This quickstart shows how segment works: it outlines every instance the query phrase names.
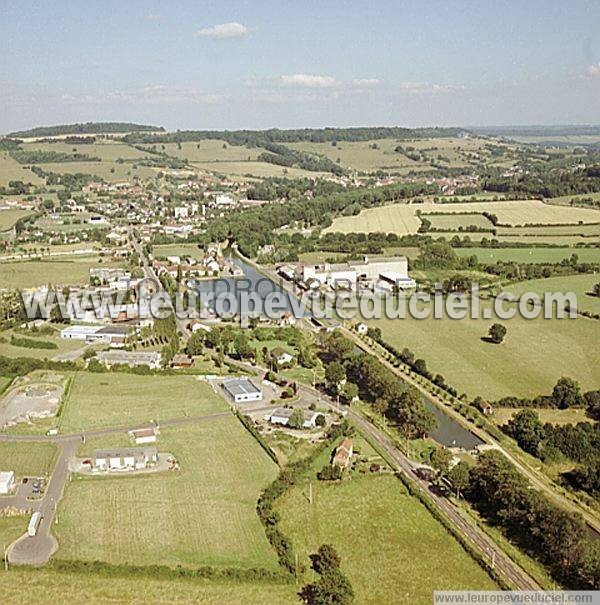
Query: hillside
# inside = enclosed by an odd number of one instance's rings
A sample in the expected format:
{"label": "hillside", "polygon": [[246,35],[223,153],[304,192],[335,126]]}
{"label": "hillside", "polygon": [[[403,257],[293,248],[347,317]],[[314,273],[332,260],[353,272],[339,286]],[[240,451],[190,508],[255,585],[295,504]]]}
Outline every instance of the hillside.
{"label": "hillside", "polygon": [[104,134],[138,132],[166,132],[163,127],[122,122],[88,122],[50,126],[42,126],[26,130],[9,133],[7,136],[24,138],[81,134]]}

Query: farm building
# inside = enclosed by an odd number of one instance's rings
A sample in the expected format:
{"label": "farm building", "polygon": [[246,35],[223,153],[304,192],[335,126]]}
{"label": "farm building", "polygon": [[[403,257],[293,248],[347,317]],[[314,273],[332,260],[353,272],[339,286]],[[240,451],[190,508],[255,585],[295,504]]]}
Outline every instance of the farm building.
{"label": "farm building", "polygon": [[117,471],[128,470],[138,470],[146,468],[150,465],[158,462],[158,453],[156,447],[147,447],[145,448],[124,448],[117,450],[94,450],[92,458],[92,469],[98,471],[108,471],[113,470]]}
{"label": "farm building", "polygon": [[14,471],[0,471],[0,494],[7,494],[13,489],[15,480],[14,477]]}
{"label": "farm building", "polygon": [[109,367],[116,365],[126,365],[130,367],[147,366],[151,369],[156,369],[160,367],[161,359],[161,354],[158,352],[140,352],[118,351],[111,350],[97,353],[97,357],[99,361]]}
{"label": "farm building", "polygon": [[[294,412],[294,408],[276,408],[274,411],[265,417],[270,423],[286,426],[288,425],[291,417]],[[319,413],[313,411],[303,410],[302,411],[304,418],[302,428],[313,428],[316,424],[316,419],[319,415]]]}
{"label": "farm building", "polygon": [[351,440],[346,438],[342,442],[337,448],[335,454],[333,458],[332,465],[343,469],[347,468],[350,462],[351,458],[353,454],[353,445]]}
{"label": "farm building", "polygon": [[231,378],[223,382],[223,387],[225,390],[235,403],[242,403],[262,400],[262,392],[249,378]]}
{"label": "farm building", "polygon": [[89,343],[100,341],[107,342],[111,344],[120,344],[124,343],[128,335],[131,331],[131,327],[127,325],[93,326],[84,325],[72,325],[61,330],[60,335],[62,339],[80,340]]}
{"label": "farm building", "polygon": [[147,427],[149,428],[138,429],[130,431],[129,430],[129,434],[133,439],[137,445],[141,445],[149,443],[154,443],[157,439],[157,431],[155,427]]}
{"label": "farm building", "polygon": [[176,368],[187,368],[192,366],[194,362],[192,356],[185,354],[176,354],[173,358],[171,362],[171,367]]}

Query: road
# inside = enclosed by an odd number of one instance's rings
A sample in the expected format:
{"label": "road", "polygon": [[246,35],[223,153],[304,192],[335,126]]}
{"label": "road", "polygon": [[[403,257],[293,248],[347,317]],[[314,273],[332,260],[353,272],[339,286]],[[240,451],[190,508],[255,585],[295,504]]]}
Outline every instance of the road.
{"label": "road", "polygon": [[[58,504],[63,496],[65,485],[69,477],[69,461],[75,457],[77,449],[82,440],[82,432],[54,436],[38,435],[0,435],[0,441],[34,442],[38,441],[53,442],[59,445],[58,458],[42,499],[38,500],[28,500],[18,494],[7,498],[0,498],[0,508],[19,508],[24,511],[41,512],[43,517],[35,537],[31,537],[26,534],[17,540],[9,547],[7,552],[9,563],[19,565],[41,565],[46,563],[58,548],[58,542],[51,532],[54,521],[59,522],[56,516]],[[175,426],[212,420],[233,415],[230,409],[225,411],[201,416],[194,416],[162,420],[159,426]],[[112,427],[85,431],[85,438],[103,436],[122,433],[150,426],[146,423],[142,425],[123,427]],[[272,411],[272,406],[253,408],[252,412]]]}
{"label": "road", "polygon": [[[129,232],[129,239],[134,249],[138,255],[146,278],[151,280],[156,283],[156,285],[160,292],[165,292],[165,290],[157,276],[153,268],[149,263],[144,251],[140,243],[135,237],[131,229]],[[185,321],[177,316],[172,305],[174,315],[176,320],[177,327],[184,340],[186,340],[190,337],[191,333]]]}
{"label": "road", "polygon": [[600,534],[600,521],[595,513],[584,506],[580,501],[576,502],[564,496],[559,490],[559,486],[553,486],[550,480],[540,475],[530,467],[508,450],[486,431],[466,422],[459,413],[445,405],[443,401],[416,380],[403,372],[387,360],[376,347],[370,345],[346,328],[341,328],[344,334],[367,353],[375,357],[392,372],[404,381],[414,386],[432,402],[466,428],[474,433],[489,445],[502,452],[518,470],[531,484],[534,488],[543,493],[552,501],[563,509],[580,513],[591,528]]}

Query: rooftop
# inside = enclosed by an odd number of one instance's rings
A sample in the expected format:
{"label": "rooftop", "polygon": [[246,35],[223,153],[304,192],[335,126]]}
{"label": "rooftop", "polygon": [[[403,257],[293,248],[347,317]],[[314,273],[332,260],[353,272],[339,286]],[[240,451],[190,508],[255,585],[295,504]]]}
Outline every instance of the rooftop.
{"label": "rooftop", "polygon": [[260,392],[260,389],[254,385],[254,384],[250,379],[246,378],[234,378],[223,381],[224,388],[233,396],[247,394],[256,393]]}

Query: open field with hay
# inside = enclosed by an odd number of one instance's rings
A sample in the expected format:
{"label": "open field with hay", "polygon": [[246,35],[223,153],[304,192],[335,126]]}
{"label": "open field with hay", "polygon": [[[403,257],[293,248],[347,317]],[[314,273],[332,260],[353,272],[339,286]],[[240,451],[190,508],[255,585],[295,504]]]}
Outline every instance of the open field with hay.
{"label": "open field with hay", "polygon": [[[235,146],[221,140],[208,139],[196,142],[184,142],[179,145],[175,143],[158,144],[156,147],[157,151],[164,152],[171,156],[186,160],[193,163],[209,163],[232,162],[244,162],[256,159],[264,150],[258,147],[250,148],[243,146]],[[145,144],[143,148],[151,148],[152,145]]]}
{"label": "open field with hay", "polygon": [[137,425],[154,421],[191,416],[203,416],[228,410],[228,406],[222,398],[205,382],[197,380],[195,376],[142,376],[125,373],[97,373],[81,372],[76,374],[68,398],[63,407],[59,425],[63,432],[71,432],[101,427]]}
{"label": "open field with hay", "polygon": [[42,184],[43,180],[41,179],[27,168],[16,161],[6,152],[0,152],[0,187],[7,187],[10,181],[21,181],[25,183],[30,183],[37,185]]}
{"label": "open field with hay", "polygon": [[324,173],[314,172],[303,170],[298,168],[281,166],[267,162],[253,161],[219,161],[217,162],[193,162],[193,166],[205,171],[221,174],[231,177],[262,178],[279,177],[297,178],[323,176]]}
{"label": "open field with hay", "polygon": [[18,220],[33,213],[29,210],[15,209],[9,209],[7,210],[0,210],[0,231],[6,231],[12,228]]}
{"label": "open field with hay", "polygon": [[419,501],[409,495],[401,482],[392,475],[380,476],[360,475],[354,472],[346,481],[331,483],[313,480],[313,502],[309,503],[303,486],[297,487],[283,497],[278,507],[282,520],[282,529],[291,539],[303,563],[310,565],[308,557],[322,544],[331,544],[342,557],[341,568],[351,583],[356,595],[356,602],[365,605],[377,605],[381,603],[416,604],[431,604],[433,590],[457,590],[466,586],[481,590],[492,590],[497,587],[481,567],[474,562],[443,526],[436,521]]}
{"label": "open field with hay", "polygon": [[396,204],[366,209],[356,216],[338,217],[324,232],[340,232],[344,233],[357,232],[392,232],[403,235],[416,233],[420,225],[420,221],[416,215],[418,209],[425,218],[428,214],[440,212],[464,215],[457,218],[457,224],[467,226],[473,213],[483,214],[485,212],[496,215],[500,224],[515,226],[520,226],[537,224],[550,225],[597,223],[600,219],[600,212],[592,209],[549,205],[537,200],[432,204]]}
{"label": "open field with hay", "polygon": [[105,477],[75,478],[68,486],[59,510],[61,521],[56,530],[60,547],[56,558],[147,565],[151,564],[192,566],[207,565],[244,568],[257,567],[278,570],[277,558],[266,538],[255,509],[260,492],[277,475],[277,467],[236,418],[231,415],[179,427],[163,428],[157,444],[159,451],[172,453],[180,463],[181,470],[135,476],[113,475]]}

